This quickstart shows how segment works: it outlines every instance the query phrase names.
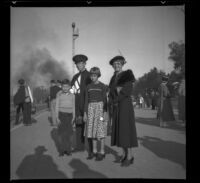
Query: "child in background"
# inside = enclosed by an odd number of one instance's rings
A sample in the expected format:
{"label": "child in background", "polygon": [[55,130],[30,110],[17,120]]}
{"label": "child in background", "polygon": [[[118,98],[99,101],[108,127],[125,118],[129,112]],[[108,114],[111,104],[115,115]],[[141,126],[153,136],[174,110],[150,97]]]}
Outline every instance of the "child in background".
{"label": "child in background", "polygon": [[[105,152],[104,148],[105,144],[105,139],[107,132],[107,112],[106,114],[107,108],[107,104],[106,87],[103,83],[98,80],[98,79],[101,75],[100,70],[98,67],[92,67],[90,71],[92,83],[88,85],[86,89],[86,93],[85,97],[86,97],[85,101],[84,116],[84,121],[86,122],[85,129],[85,133],[84,133],[87,138],[92,138],[93,146],[93,153],[86,159],[92,159],[95,157],[97,161],[102,161],[104,157],[105,159]],[[97,153],[97,141],[101,141],[101,148],[100,153]]]}
{"label": "child in background", "polygon": [[139,104],[140,108],[143,108],[144,99],[140,93],[139,98]]}
{"label": "child in background", "polygon": [[64,154],[69,155],[71,155],[72,146],[73,128],[73,122],[75,118],[75,110],[74,93],[73,95],[70,91],[71,88],[69,79],[65,79],[62,83],[62,91],[57,94],[56,99],[56,118],[58,125],[58,131],[59,137],[60,149],[59,156],[64,156]]}

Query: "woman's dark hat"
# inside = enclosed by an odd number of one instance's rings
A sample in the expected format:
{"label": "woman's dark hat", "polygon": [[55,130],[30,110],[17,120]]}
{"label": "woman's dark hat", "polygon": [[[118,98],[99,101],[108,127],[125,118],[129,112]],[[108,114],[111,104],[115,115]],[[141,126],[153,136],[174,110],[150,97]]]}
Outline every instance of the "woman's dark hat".
{"label": "woman's dark hat", "polygon": [[167,82],[169,79],[170,78],[166,76],[162,76],[162,81]]}
{"label": "woman's dark hat", "polygon": [[88,60],[87,56],[80,54],[73,56],[73,58],[72,58],[75,64],[76,64],[80,62],[86,62]]}
{"label": "woman's dark hat", "polygon": [[122,56],[116,56],[112,58],[109,63],[110,65],[114,65],[112,64],[116,61],[121,61],[123,65],[126,63],[125,58]]}

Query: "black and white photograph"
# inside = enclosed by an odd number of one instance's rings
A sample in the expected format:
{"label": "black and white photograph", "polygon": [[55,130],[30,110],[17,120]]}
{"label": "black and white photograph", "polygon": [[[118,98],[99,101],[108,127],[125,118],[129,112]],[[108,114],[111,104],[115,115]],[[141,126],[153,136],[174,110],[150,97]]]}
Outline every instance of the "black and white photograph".
{"label": "black and white photograph", "polygon": [[185,4],[180,5],[87,7],[10,7],[10,180],[39,179],[119,179],[123,178],[138,179],[186,179],[186,129],[185,104]]}

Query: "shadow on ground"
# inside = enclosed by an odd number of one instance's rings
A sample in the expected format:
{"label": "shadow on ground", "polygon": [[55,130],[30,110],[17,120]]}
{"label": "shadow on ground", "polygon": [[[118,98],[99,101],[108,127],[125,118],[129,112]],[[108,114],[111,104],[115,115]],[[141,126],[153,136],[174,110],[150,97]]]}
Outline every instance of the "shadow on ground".
{"label": "shadow on ground", "polygon": [[[50,133],[51,137],[53,140],[58,153],[58,154],[61,153],[61,145],[59,141],[59,133],[57,128],[53,128]],[[73,134],[72,144],[71,144],[73,149],[75,150],[73,151],[74,153],[77,152],[81,152],[87,150],[88,152],[88,146],[86,137],[85,139],[85,146],[82,148],[78,148],[80,147],[76,145],[76,134],[74,131]]]}
{"label": "shadow on ground", "polygon": [[52,118],[48,116],[48,120],[51,126],[53,126],[53,122]]}
{"label": "shadow on ground", "polygon": [[65,174],[59,170],[58,170],[57,166],[53,161],[52,157],[43,153],[48,150],[43,146],[39,146],[35,148],[35,152],[34,154],[28,155],[23,159],[16,172],[16,173],[20,180],[21,179],[58,179],[67,178]]}
{"label": "shadow on ground", "polygon": [[74,169],[73,174],[73,176],[71,177],[76,178],[107,178],[106,176],[99,172],[95,171],[91,169],[84,163],[78,159],[75,158],[73,159],[69,162],[69,165]]}
{"label": "shadow on ground", "polygon": [[[142,123],[140,124],[151,125],[160,127],[159,126],[159,120],[154,118],[148,118],[136,117],[135,121],[137,122],[135,123]],[[181,131],[185,131],[185,128],[181,122],[173,121],[169,121],[171,122],[167,122],[167,127],[164,128],[167,128]]]}
{"label": "shadow on ground", "polygon": [[52,139],[53,139],[55,146],[57,150],[58,154],[62,152],[61,151],[59,140],[59,136],[57,128],[53,128],[50,133]]}
{"label": "shadow on ground", "polygon": [[114,156],[115,160],[112,162],[119,163],[120,161],[120,156],[119,156],[117,151],[114,150],[108,146],[105,145],[105,150],[106,156],[108,154],[112,154]]}
{"label": "shadow on ground", "polygon": [[142,137],[138,137],[138,139],[140,142],[140,144],[154,153],[159,157],[162,158],[167,159],[170,161],[180,164],[185,170],[186,166],[186,148],[185,144],[178,143],[173,141],[168,141],[157,138],[155,137],[146,136]]}

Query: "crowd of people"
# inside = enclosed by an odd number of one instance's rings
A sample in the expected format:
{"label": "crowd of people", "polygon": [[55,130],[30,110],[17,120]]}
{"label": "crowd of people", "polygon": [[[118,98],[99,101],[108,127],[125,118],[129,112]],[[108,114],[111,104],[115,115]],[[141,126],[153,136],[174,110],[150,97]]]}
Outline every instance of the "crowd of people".
{"label": "crowd of people", "polygon": [[[59,141],[61,149],[59,151],[59,156],[70,155],[76,151],[82,151],[86,148],[85,143],[88,147],[88,155],[86,158],[89,160],[94,159],[101,162],[106,156],[105,149],[105,139],[108,135],[108,127],[111,126],[111,146],[116,146],[122,148],[122,152],[118,162],[123,166],[129,166],[134,163],[133,148],[138,146],[137,134],[135,120],[134,108],[132,98],[133,84],[135,81],[134,73],[129,69],[124,71],[123,67],[126,62],[124,56],[116,56],[110,60],[109,64],[113,67],[114,73],[110,80],[109,86],[108,87],[98,79],[101,77],[101,70],[97,67],[92,67],[89,72],[86,68],[87,56],[78,54],[80,55],[74,55],[73,60],[79,72],[73,76],[72,80],[64,79],[61,83],[51,79],[50,95],[49,97],[52,126],[57,126],[59,137]],[[162,127],[166,126],[165,121],[174,120],[174,117],[166,84],[167,78],[163,76],[163,81],[160,86],[159,91],[159,103],[157,100],[156,93],[152,93],[152,107],[153,111],[158,106],[158,118]],[[24,120],[25,125],[30,123],[32,96],[30,89],[22,78],[19,82],[20,87],[14,98],[14,103],[16,107],[17,114],[16,117],[16,124],[18,124],[19,113],[22,108],[23,112]],[[180,92],[180,104],[182,108],[184,101],[184,82],[182,82]],[[139,98],[140,108],[144,107],[144,98],[140,94]],[[180,119],[184,118],[185,112],[181,108]],[[100,143],[100,150],[98,150],[97,143]],[[74,138],[76,142],[73,144]]]}

